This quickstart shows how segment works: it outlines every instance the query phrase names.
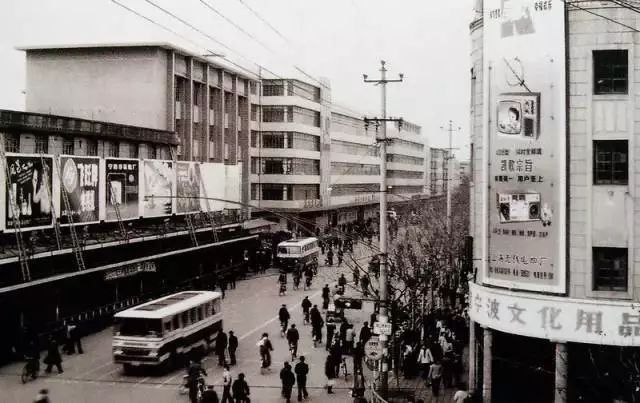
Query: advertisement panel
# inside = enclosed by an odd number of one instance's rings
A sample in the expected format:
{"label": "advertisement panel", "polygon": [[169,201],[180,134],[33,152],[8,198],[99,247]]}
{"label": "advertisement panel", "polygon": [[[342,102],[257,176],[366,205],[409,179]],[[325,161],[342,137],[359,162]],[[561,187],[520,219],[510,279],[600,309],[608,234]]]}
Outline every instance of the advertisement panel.
{"label": "advertisement panel", "polygon": [[225,199],[225,165],[221,163],[200,163],[202,185],[201,194],[204,197],[201,200],[201,207],[203,211],[216,211],[220,211],[224,209],[226,203],[222,201],[206,199],[207,198],[213,198],[223,200]]}
{"label": "advertisement panel", "polygon": [[565,24],[564,7],[562,3],[527,0],[485,0],[484,51],[485,99],[489,116],[485,116],[485,147],[488,151],[488,192],[486,245],[483,268],[485,283],[516,289],[561,293],[565,293],[565,229],[566,165]]}
{"label": "advertisement panel", "polygon": [[[60,216],[60,222],[63,224],[69,224],[69,216],[70,214],[74,223],[92,223],[99,222],[100,217],[99,210],[99,190],[101,186],[100,179],[100,161],[98,157],[61,156],[60,161],[61,177],[60,200],[61,211]],[[67,209],[63,199],[65,194],[69,203],[69,212]]]}
{"label": "advertisement panel", "polygon": [[143,160],[143,185],[144,193],[142,213],[144,217],[171,215],[173,211],[173,202],[175,179],[175,173],[173,169],[173,162],[169,161],[153,160]]}
{"label": "advertisement panel", "polygon": [[225,200],[229,200],[228,201],[225,206],[226,209],[240,209],[241,206],[237,203],[232,202],[241,202],[241,188],[240,186],[242,178],[241,171],[241,164],[236,165],[225,165]]}
{"label": "advertisement panel", "polygon": [[200,210],[200,195],[201,183],[200,164],[193,162],[176,162],[176,213],[184,213],[198,211]]}
{"label": "advertisement panel", "polygon": [[114,205],[117,205],[122,220],[139,218],[139,161],[134,159],[129,159],[107,158],[105,164],[106,211],[105,220],[110,221],[115,221],[118,219]]}
{"label": "advertisement panel", "polygon": [[5,194],[5,232],[14,232],[14,220],[18,220],[21,230],[30,230],[53,227],[52,210],[53,183],[52,178],[53,160],[51,156],[16,154],[6,154],[6,162],[8,167],[7,190]]}

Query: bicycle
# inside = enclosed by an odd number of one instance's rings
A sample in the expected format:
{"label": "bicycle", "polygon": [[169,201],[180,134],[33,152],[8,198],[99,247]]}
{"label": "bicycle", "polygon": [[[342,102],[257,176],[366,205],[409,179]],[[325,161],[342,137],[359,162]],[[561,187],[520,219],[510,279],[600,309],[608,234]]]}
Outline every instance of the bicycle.
{"label": "bicycle", "polygon": [[27,358],[27,362],[23,368],[21,375],[21,380],[24,385],[30,378],[34,380],[38,377],[39,373],[39,360],[31,358]]}
{"label": "bicycle", "polygon": [[[341,362],[340,367],[340,371],[342,371],[344,375],[345,381],[347,381],[349,376],[347,364],[346,360],[343,356]],[[335,374],[338,375],[340,374]]]}
{"label": "bicycle", "polygon": [[291,356],[291,361],[294,362],[297,356],[297,343],[289,343],[289,349]]}

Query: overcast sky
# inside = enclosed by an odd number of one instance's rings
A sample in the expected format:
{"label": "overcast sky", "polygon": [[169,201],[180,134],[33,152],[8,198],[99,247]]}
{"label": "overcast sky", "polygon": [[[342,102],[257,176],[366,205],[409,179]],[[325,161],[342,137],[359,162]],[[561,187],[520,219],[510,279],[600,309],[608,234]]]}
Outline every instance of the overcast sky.
{"label": "overcast sky", "polygon": [[[379,61],[385,59],[391,77],[404,72],[405,83],[388,85],[388,113],[419,124],[432,146],[447,146],[448,137],[440,128],[450,119],[463,129],[454,138],[454,147],[461,147],[457,153],[462,160],[468,158],[469,106],[469,25],[474,0],[451,0],[443,2],[418,0],[116,0],[128,7],[178,33],[174,34],[120,7],[112,0],[4,0],[0,20],[0,108],[24,110],[25,67],[24,54],[14,50],[14,46],[77,43],[170,42],[202,54],[212,50],[256,73],[260,64],[266,78],[296,76],[312,81],[297,70],[296,66],[315,77],[324,77],[330,80],[332,101],[358,111],[379,113],[380,107],[379,88],[362,82],[362,74],[366,73],[372,78],[378,77]],[[208,37],[193,30],[154,6],[153,2],[204,32]]]}

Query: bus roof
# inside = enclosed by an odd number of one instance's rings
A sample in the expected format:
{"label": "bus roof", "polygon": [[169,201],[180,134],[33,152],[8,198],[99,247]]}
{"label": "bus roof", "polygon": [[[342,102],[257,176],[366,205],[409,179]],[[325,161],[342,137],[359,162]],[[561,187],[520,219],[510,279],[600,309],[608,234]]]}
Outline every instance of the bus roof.
{"label": "bus roof", "polygon": [[122,311],[114,315],[115,318],[132,318],[155,319],[162,319],[168,316],[183,312],[193,307],[214,299],[221,298],[222,294],[218,292],[206,291],[185,291],[163,297]]}
{"label": "bus roof", "polygon": [[278,246],[299,246],[304,245],[317,241],[317,238],[313,237],[308,237],[306,238],[298,238],[294,240],[292,239],[293,240],[284,241],[278,244]]}

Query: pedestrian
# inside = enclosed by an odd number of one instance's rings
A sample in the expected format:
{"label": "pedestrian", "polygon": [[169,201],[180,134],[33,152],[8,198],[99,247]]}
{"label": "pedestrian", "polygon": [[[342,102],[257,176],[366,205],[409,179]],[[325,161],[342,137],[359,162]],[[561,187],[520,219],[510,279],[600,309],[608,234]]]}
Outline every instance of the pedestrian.
{"label": "pedestrian", "polygon": [[345,274],[341,274],[338,280],[338,284],[341,289],[341,292],[344,293],[344,290],[347,283],[347,281],[344,275]]}
{"label": "pedestrian", "polygon": [[271,363],[271,351],[273,351],[273,348],[267,333],[263,333],[261,338],[258,343],[261,360],[261,374],[265,370],[269,370]]}
{"label": "pedestrian", "polygon": [[316,305],[314,305],[310,312],[312,328],[312,335],[315,342],[317,342],[322,343],[322,328],[324,324],[324,321]]}
{"label": "pedestrian", "polygon": [[333,261],[334,253],[332,249],[330,248],[327,253],[326,262],[325,262],[328,266],[332,266],[333,265]]}
{"label": "pedestrian", "polygon": [[296,365],[294,371],[296,375],[297,384],[298,390],[298,401],[301,401],[304,396],[305,400],[308,396],[308,392],[306,386],[307,377],[309,372],[309,368],[305,361],[305,357],[301,356],[298,363]]}
{"label": "pedestrian", "polygon": [[428,376],[430,368],[434,360],[433,354],[429,348],[424,344],[420,350],[418,357],[418,362],[419,368],[422,372],[422,377],[426,380]]}
{"label": "pedestrian", "polygon": [[207,388],[202,394],[201,398],[200,403],[219,403],[218,395],[217,394],[214,389],[214,385],[208,385]]}
{"label": "pedestrian", "polygon": [[72,353],[74,353],[76,349],[78,353],[79,354],[83,354],[83,350],[81,342],[80,329],[78,324],[77,323],[73,323],[71,324],[70,335],[70,339]]}
{"label": "pedestrian", "polygon": [[364,344],[360,341],[356,343],[356,344],[353,351],[353,364],[354,368],[353,373],[356,374],[361,373],[363,369],[362,366],[363,361],[364,357]]}
{"label": "pedestrian", "polygon": [[215,353],[218,357],[218,365],[223,367],[226,363],[225,356],[225,352],[227,348],[228,342],[228,337],[221,327],[218,333],[216,339]]}
{"label": "pedestrian", "polygon": [[50,403],[48,392],[48,390],[46,389],[41,389],[38,393],[35,400],[34,399],[34,403]]}
{"label": "pedestrian", "polygon": [[335,382],[336,375],[334,358],[332,354],[328,354],[325,361],[325,374],[327,378],[327,394],[333,394],[332,388]]}
{"label": "pedestrian", "polygon": [[225,276],[222,276],[220,280],[219,285],[223,300],[225,298],[225,294],[227,287],[227,282]]}
{"label": "pedestrian", "polygon": [[291,365],[285,361],[284,367],[280,372],[280,376],[282,387],[282,397],[286,398],[286,403],[290,403],[291,396],[293,387],[295,383],[295,376],[292,371]]}
{"label": "pedestrian", "polygon": [[230,361],[230,365],[236,365],[236,351],[238,347],[238,339],[235,335],[233,331],[229,331],[228,344],[228,349]]}
{"label": "pedestrian", "polygon": [[344,354],[349,355],[352,353],[354,340],[355,338],[355,333],[354,328],[352,323],[351,325],[349,325],[346,331],[345,338],[343,345]]}
{"label": "pedestrian", "polygon": [[230,289],[236,289],[237,272],[236,271],[234,267],[229,274],[229,279]]}
{"label": "pedestrian", "polygon": [[465,387],[461,387],[461,388],[457,390],[453,396],[453,402],[456,403],[464,403],[471,402],[472,396],[468,391],[463,388]]}
{"label": "pedestrian", "polygon": [[343,261],[344,254],[342,249],[341,247],[338,251],[338,266],[341,266]]}
{"label": "pedestrian", "polygon": [[402,369],[405,379],[411,379],[412,375],[411,374],[411,358],[413,354],[413,349],[411,344],[407,343],[404,347],[402,355]]}
{"label": "pedestrian", "polygon": [[322,296],[323,302],[322,309],[326,311],[328,308],[330,296],[330,289],[327,283],[325,285],[322,289]]}
{"label": "pedestrian", "polygon": [[335,325],[332,321],[327,320],[326,329],[326,343],[325,345],[326,351],[329,351],[332,344],[336,326]]}
{"label": "pedestrian", "polygon": [[430,367],[428,377],[428,381],[431,385],[432,393],[434,397],[439,397],[440,386],[442,379],[443,368],[439,361],[435,361]]}
{"label": "pedestrian", "polygon": [[337,338],[332,345],[330,349],[330,354],[332,357],[332,361],[334,366],[334,370],[335,374],[339,374],[340,370],[340,365],[342,362],[342,349],[340,341]]}
{"label": "pedestrian", "polygon": [[58,344],[54,338],[50,335],[49,340],[47,352],[47,355],[43,361],[47,364],[46,373],[51,373],[52,367],[56,366],[59,374],[64,372],[61,365],[62,360],[60,353],[58,349]]}
{"label": "pedestrian", "polygon": [[223,390],[222,399],[221,403],[227,403],[225,402],[233,403],[233,399],[231,393],[232,379],[228,365],[225,364],[223,374]]}
{"label": "pedestrian", "polygon": [[292,357],[292,359],[296,357],[297,353],[298,343],[300,337],[299,334],[298,330],[296,328],[295,324],[291,324],[291,326],[289,330],[287,330],[286,337]]}
{"label": "pedestrian", "polygon": [[360,282],[362,293],[364,297],[368,297],[369,293],[369,283],[370,281],[368,275],[365,274],[360,280]]}
{"label": "pedestrian", "polygon": [[245,380],[245,373],[239,373],[237,379],[233,382],[232,387],[233,396],[235,400],[235,403],[250,403],[249,394],[250,396],[250,390],[248,384]]}
{"label": "pedestrian", "polygon": [[310,323],[310,309],[312,306],[312,304],[308,297],[309,296],[305,296],[301,304],[303,312],[304,319],[303,323],[308,324]]}
{"label": "pedestrian", "polygon": [[359,338],[360,342],[364,345],[370,339],[371,335],[371,331],[368,325],[368,322],[364,322],[361,330],[360,331]]}

